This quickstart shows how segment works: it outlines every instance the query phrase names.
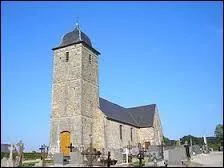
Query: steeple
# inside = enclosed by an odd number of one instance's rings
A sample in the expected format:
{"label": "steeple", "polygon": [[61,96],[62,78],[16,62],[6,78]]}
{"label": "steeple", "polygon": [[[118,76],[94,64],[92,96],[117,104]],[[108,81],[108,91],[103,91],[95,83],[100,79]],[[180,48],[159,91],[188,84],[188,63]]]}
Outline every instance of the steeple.
{"label": "steeple", "polygon": [[81,31],[79,22],[77,21],[79,20],[76,20],[75,29],[74,27],[73,31],[66,33],[61,40],[60,45],[52,49],[53,50],[68,46],[69,45],[71,45],[79,43],[83,43],[85,45],[96,54],[98,55],[100,54],[97,50],[96,51],[93,47],[90,39],[85,33]]}

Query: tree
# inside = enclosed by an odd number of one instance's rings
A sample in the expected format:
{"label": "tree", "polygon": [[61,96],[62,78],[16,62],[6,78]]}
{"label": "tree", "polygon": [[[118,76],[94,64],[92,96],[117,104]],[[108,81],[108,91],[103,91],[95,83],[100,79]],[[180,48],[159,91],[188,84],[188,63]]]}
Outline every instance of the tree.
{"label": "tree", "polygon": [[223,146],[223,125],[219,124],[218,124],[215,129],[215,133],[214,133],[216,138],[219,143]]}
{"label": "tree", "polygon": [[163,137],[163,141],[165,145],[170,146],[175,146],[176,144],[176,140],[171,140],[168,138],[164,136]]}
{"label": "tree", "polygon": [[195,137],[191,135],[186,135],[188,136],[182,136],[184,137],[180,138],[182,146],[185,142],[185,141],[189,142],[187,143],[190,144],[190,139],[192,139],[192,145],[197,145],[195,144],[202,146],[203,144],[203,137]]}
{"label": "tree", "polygon": [[167,137],[163,136],[164,145],[165,143],[167,145],[169,141],[169,139]]}

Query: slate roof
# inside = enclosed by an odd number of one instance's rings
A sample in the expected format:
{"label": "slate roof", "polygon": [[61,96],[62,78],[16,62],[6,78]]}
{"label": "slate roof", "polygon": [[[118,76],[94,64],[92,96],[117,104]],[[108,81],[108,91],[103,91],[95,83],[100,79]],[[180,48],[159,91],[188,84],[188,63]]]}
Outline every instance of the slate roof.
{"label": "slate roof", "polygon": [[99,55],[100,53],[92,47],[92,44],[90,39],[86,34],[81,31],[78,25],[77,25],[73,31],[68,33],[64,35],[61,42],[59,46],[52,49],[53,50],[61,48],[74,44],[82,43],[96,54]]}
{"label": "slate roof", "polygon": [[88,36],[84,33],[77,27],[73,30],[74,31],[68,33],[64,35],[63,39],[60,44],[59,47],[65,46],[69,44],[76,43],[80,41],[82,41],[89,45],[91,48],[92,46],[92,44]]}
{"label": "slate roof", "polygon": [[132,125],[139,128],[150,127],[154,126],[153,125],[153,122],[155,111],[156,104],[154,104],[143,106],[136,107],[130,108],[125,108],[116,104],[113,103],[105,99],[101,98],[100,99],[100,108],[102,112],[106,115],[108,119],[114,120],[119,122],[127,124]]}

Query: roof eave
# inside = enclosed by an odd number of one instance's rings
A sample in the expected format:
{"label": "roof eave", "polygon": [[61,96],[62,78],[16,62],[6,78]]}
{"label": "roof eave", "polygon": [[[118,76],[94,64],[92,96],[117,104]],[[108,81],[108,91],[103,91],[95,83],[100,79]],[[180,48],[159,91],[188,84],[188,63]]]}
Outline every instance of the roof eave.
{"label": "roof eave", "polygon": [[106,118],[109,120],[118,122],[124,124],[132,126],[137,128],[141,128],[139,126],[135,125],[122,121],[117,120],[113,118],[111,118],[107,116]]}
{"label": "roof eave", "polygon": [[54,50],[62,48],[76,44],[80,44],[81,43],[89,49],[95,53],[95,54],[100,55],[101,53],[92,47],[88,45],[85,41],[79,41],[77,42],[76,42],[66,45],[53,48],[52,47],[53,52]]}

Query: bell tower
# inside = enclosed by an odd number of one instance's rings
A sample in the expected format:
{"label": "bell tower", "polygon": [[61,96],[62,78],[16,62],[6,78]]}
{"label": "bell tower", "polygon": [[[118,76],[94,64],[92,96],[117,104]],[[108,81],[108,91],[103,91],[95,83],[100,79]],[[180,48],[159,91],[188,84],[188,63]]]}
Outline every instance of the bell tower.
{"label": "bell tower", "polygon": [[54,153],[59,151],[64,153],[65,156],[68,153],[66,148],[71,142],[73,146],[81,147],[79,146],[88,146],[90,142],[90,134],[92,134],[92,128],[94,113],[97,109],[99,105],[99,96],[98,73],[98,56],[101,54],[95,49],[94,49],[88,36],[80,30],[78,23],[72,32],[65,34],[59,46],[52,49],[53,51],[53,70],[52,93],[52,113],[50,121],[50,148],[49,152]]}

